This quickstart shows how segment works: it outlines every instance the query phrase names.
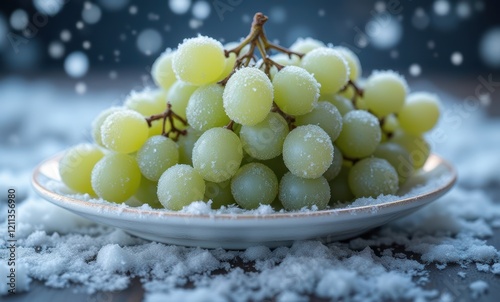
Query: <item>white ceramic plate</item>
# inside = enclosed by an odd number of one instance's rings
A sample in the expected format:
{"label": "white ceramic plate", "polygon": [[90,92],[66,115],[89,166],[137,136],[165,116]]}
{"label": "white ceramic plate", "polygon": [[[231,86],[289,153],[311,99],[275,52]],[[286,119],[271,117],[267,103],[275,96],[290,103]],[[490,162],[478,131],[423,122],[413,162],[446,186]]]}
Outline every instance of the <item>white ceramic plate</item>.
{"label": "white ceramic plate", "polygon": [[96,222],[120,228],[131,234],[150,240],[172,244],[213,248],[241,249],[256,245],[265,245],[271,247],[290,244],[295,240],[318,239],[329,242],[353,237],[400,217],[404,216],[437,199],[451,189],[456,179],[456,172],[450,164],[436,155],[431,155],[423,169],[411,178],[399,193],[403,195],[418,186],[424,186],[425,190],[418,190],[413,196],[379,204],[356,207],[304,212],[263,214],[259,215],[233,214],[198,215],[160,210],[148,210],[121,206],[110,203],[98,203],[58,192],[54,189],[54,183],[62,185],[58,171],[58,164],[61,156],[57,155],[44,161],[34,170],[32,183],[37,193],[54,204]]}

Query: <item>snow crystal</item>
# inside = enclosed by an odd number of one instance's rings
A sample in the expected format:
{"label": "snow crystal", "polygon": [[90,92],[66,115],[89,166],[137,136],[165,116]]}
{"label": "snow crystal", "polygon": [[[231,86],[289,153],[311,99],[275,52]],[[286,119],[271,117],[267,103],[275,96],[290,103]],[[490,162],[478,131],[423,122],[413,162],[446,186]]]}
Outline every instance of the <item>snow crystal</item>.
{"label": "snow crystal", "polygon": [[488,285],[485,281],[480,280],[476,280],[478,281],[472,282],[469,286],[469,288],[471,292],[471,297],[474,299],[476,299],[485,294],[488,289],[489,286]]}

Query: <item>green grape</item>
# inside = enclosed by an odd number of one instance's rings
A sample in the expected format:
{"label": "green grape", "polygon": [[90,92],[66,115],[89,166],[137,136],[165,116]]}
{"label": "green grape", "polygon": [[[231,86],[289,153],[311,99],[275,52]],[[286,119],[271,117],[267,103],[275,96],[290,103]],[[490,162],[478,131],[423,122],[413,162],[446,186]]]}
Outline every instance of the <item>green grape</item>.
{"label": "green grape", "polygon": [[321,47],[308,52],[302,59],[302,67],[312,74],[321,85],[320,91],[322,94],[329,93],[336,93],[347,84],[349,77],[349,69],[348,64],[341,54],[331,48]]}
{"label": "green grape", "polygon": [[228,55],[230,56],[225,58],[224,67],[224,68],[220,76],[218,77],[217,82],[223,80],[232,73],[237,58],[235,53],[231,53]]}
{"label": "green grape", "polygon": [[140,185],[134,196],[141,204],[147,204],[153,208],[158,209],[164,208],[163,206],[159,201],[157,193],[157,189],[158,181],[152,181],[142,176],[141,178]]}
{"label": "green grape", "polygon": [[135,159],[129,155],[118,153],[109,153],[102,158],[94,167],[92,171],[91,178],[92,187],[98,196],[103,199],[111,202],[122,203],[134,195],[140,186],[141,176],[140,170]]}
{"label": "green grape", "polygon": [[232,120],[243,125],[254,125],[264,120],[268,114],[272,106],[273,100],[273,86],[266,74],[257,68],[253,67],[246,67],[238,70],[231,76],[225,87],[223,95],[223,102],[226,113]]}
{"label": "green grape", "polygon": [[352,192],[357,198],[362,197],[371,197],[375,198],[382,194],[385,195],[394,195],[398,189],[398,176],[396,171],[393,166],[389,164],[389,162],[384,159],[371,157],[363,159],[356,163],[354,165],[350,170],[348,178],[349,186]]}
{"label": "green grape", "polygon": [[191,96],[198,87],[189,84],[181,81],[176,81],[172,86],[168,92],[167,96],[167,100],[172,106],[172,110],[177,114],[183,118],[186,118],[186,110],[189,100]]}
{"label": "green grape", "polygon": [[325,47],[325,44],[321,41],[308,37],[306,38],[299,38],[290,46],[290,50],[300,53],[307,53],[313,50],[318,48]]}
{"label": "green grape", "polygon": [[356,92],[353,86],[349,85],[350,86],[343,86],[346,88],[343,88],[339,91],[336,93],[340,96],[345,98],[349,100],[352,100],[356,93]]}
{"label": "green grape", "polygon": [[102,147],[105,147],[102,141],[101,127],[107,117],[113,113],[124,109],[124,107],[118,107],[114,106],[107,109],[101,112],[100,113],[92,122],[91,127],[91,134],[93,139],[96,144]]}
{"label": "green grape", "polygon": [[218,183],[230,179],[236,172],[240,166],[243,156],[242,144],[238,136],[230,130],[223,128],[212,128],[202,134],[195,144],[192,153],[192,157],[193,165],[197,172],[206,180]]}
{"label": "green grape", "polygon": [[333,158],[332,163],[328,169],[327,169],[323,175],[327,181],[331,181],[333,179],[339,174],[342,167],[343,161],[343,156],[340,150],[337,146],[334,145],[334,154]]}
{"label": "green grape", "polygon": [[422,168],[430,154],[430,146],[425,140],[422,136],[418,136],[407,133],[403,131],[396,131],[389,141],[400,145],[407,150],[409,154],[414,167],[416,169]]}
{"label": "green grape", "polygon": [[340,113],[334,105],[328,102],[318,102],[314,109],[310,112],[304,115],[298,116],[296,118],[295,123],[297,126],[302,125],[306,125],[311,124],[320,126],[331,138],[332,142],[337,139],[342,129],[342,117]]}
{"label": "green grape", "polygon": [[253,209],[258,208],[260,204],[266,205],[271,204],[278,194],[278,179],[272,170],[266,166],[260,163],[250,163],[241,167],[234,176],[231,181],[231,191],[235,200],[239,206],[245,209]]}
{"label": "green grape", "polygon": [[352,159],[365,157],[371,155],[375,150],[381,140],[381,131],[378,120],[374,115],[362,110],[355,110],[347,113],[343,118],[343,125],[342,130],[336,142],[336,144],[339,148],[344,156]]}
{"label": "green grape", "polygon": [[278,156],[268,160],[260,161],[259,162],[265,165],[271,169],[275,174],[277,177],[279,181],[283,176],[285,174],[289,171],[285,164],[284,163],[283,158],[282,156]]}
{"label": "green grape", "polygon": [[202,201],[205,193],[205,183],[201,175],[191,166],[182,164],[178,164],[169,168],[163,173],[158,182],[157,194],[160,202],[166,209],[173,210],[179,210],[195,201]]}
{"label": "green grape", "polygon": [[228,124],[230,120],[224,110],[222,97],[224,89],[221,85],[215,84],[210,84],[200,87],[194,91],[189,100],[186,111],[187,120],[192,127],[200,131],[205,131],[211,128],[223,126]]}
{"label": "green grape", "polygon": [[362,74],[362,70],[361,65],[359,59],[355,53],[348,48],[347,47],[339,46],[335,46],[337,47],[333,47],[333,49],[339,52],[344,58],[347,62],[350,70],[350,77],[349,75],[350,80],[354,81]]}
{"label": "green grape", "polygon": [[164,112],[166,109],[167,102],[166,101],[166,92],[162,90],[158,89],[150,90],[152,89],[146,89],[139,92],[133,91],[127,98],[124,103],[124,106],[129,109],[133,110],[141,114],[146,117],[156,114]]}
{"label": "green grape", "polygon": [[101,139],[106,148],[121,153],[132,153],[138,150],[142,146],[149,136],[149,127],[144,117],[139,113],[132,110],[127,109],[123,110],[120,110],[109,115],[104,121],[101,127]]}
{"label": "green grape", "polygon": [[262,122],[252,126],[242,126],[240,132],[240,138],[243,145],[243,149],[252,157],[261,160],[265,160],[273,158],[281,154],[284,141],[289,132],[288,124],[284,118],[278,113],[271,112]]}
{"label": "green grape", "polygon": [[218,183],[207,181],[205,181],[206,188],[204,198],[205,201],[212,200],[211,209],[218,209],[224,206],[229,206],[237,203],[235,201],[231,191],[231,182],[232,181],[229,180]]}
{"label": "green grape", "polygon": [[184,164],[192,165],[192,151],[194,146],[196,142],[203,133],[189,127],[185,130],[187,130],[187,134],[179,136],[177,142],[179,154],[179,163]]}
{"label": "green grape", "polygon": [[179,159],[179,154],[177,144],[169,138],[159,135],[149,138],[139,150],[135,156],[142,174],[143,175],[150,180],[157,181],[166,169],[178,163]]}
{"label": "green grape", "polygon": [[341,205],[352,201],[355,197],[351,191],[348,184],[348,176],[350,171],[350,167],[345,166],[347,165],[342,165],[338,175],[332,180],[329,183],[331,191],[331,204],[333,205],[338,204],[336,205]]}
{"label": "green grape", "polygon": [[178,79],[187,83],[198,86],[215,82],[223,72],[225,65],[225,56],[222,44],[218,41],[212,38],[204,36],[199,36],[194,38],[186,39],[179,46],[172,59],[172,67]]}
{"label": "green grape", "polygon": [[373,154],[375,157],[384,159],[388,161],[395,169],[398,175],[399,183],[402,184],[413,174],[414,170],[413,164],[410,155],[408,151],[400,145],[393,142],[387,142],[379,145],[376,150]]}
{"label": "green grape", "polygon": [[388,133],[392,133],[399,129],[400,127],[398,120],[394,114],[390,114],[384,118],[382,125],[382,130]]}
{"label": "green grape", "polygon": [[291,131],[286,138],[283,147],[283,157],[285,165],[294,175],[305,178],[319,178],[328,169],[332,162],[334,149],[331,139],[325,131],[318,126],[314,125],[300,126]]}
{"label": "green grape", "polygon": [[403,77],[392,71],[380,71],[372,73],[367,80],[364,89],[363,98],[369,110],[379,117],[384,117],[392,113],[398,113],[403,107],[408,89],[407,84]]}
{"label": "green grape", "polygon": [[275,75],[272,82],[274,89],[274,101],[283,112],[292,115],[301,115],[310,112],[316,104],[319,96],[319,85],[314,76],[301,67],[293,66],[286,66]]}
{"label": "green grape", "polygon": [[330,103],[335,106],[341,115],[342,116],[343,116],[348,112],[355,110],[354,106],[351,100],[348,99],[342,96],[333,94],[328,94],[324,95],[321,95],[319,99],[321,101],[319,102],[326,101]]}
{"label": "green grape", "polygon": [[437,96],[426,92],[419,92],[408,95],[405,104],[397,116],[402,129],[407,132],[415,135],[419,135],[432,129],[436,124],[440,115],[439,100]]}
{"label": "green grape", "polygon": [[159,87],[166,91],[171,87],[176,80],[176,76],[172,67],[172,60],[175,53],[172,50],[168,49],[158,57],[153,64],[151,73],[154,81]]}
{"label": "green grape", "polygon": [[295,55],[290,55],[282,53],[278,53],[270,57],[273,61],[281,65],[286,66],[300,66],[301,60],[299,56]]}
{"label": "green grape", "polygon": [[321,210],[326,208],[330,199],[330,188],[326,179],[321,176],[319,178],[309,179],[302,178],[288,172],[282,178],[279,184],[279,199],[286,210],[299,210],[305,207],[310,208],[314,206]]}
{"label": "green grape", "polygon": [[100,148],[94,145],[88,144],[80,144],[67,150],[59,162],[59,172],[61,179],[66,186],[75,191],[81,193],[87,193],[91,195],[96,195],[91,184],[91,173],[95,165],[104,155]]}

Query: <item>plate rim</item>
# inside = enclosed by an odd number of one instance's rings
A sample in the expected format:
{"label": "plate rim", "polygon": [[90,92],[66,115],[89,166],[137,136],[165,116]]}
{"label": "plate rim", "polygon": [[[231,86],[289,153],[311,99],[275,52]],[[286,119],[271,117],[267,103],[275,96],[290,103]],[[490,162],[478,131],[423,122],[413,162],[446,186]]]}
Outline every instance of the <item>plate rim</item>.
{"label": "plate rim", "polygon": [[365,213],[373,213],[375,208],[376,211],[410,205],[415,206],[419,206],[421,201],[430,199],[437,195],[435,199],[447,192],[453,187],[457,180],[457,172],[453,165],[442,157],[434,153],[430,155],[427,164],[430,160],[438,162],[434,166],[444,165],[446,169],[450,174],[450,179],[431,191],[421,193],[415,196],[378,204],[361,206],[348,208],[338,208],[323,210],[300,212],[278,212],[266,214],[225,213],[217,214],[199,214],[171,211],[164,209],[154,210],[144,209],[127,206],[125,207],[120,204],[94,203],[92,201],[80,199],[74,196],[69,196],[52,191],[44,185],[39,182],[42,174],[42,168],[53,163],[58,163],[63,155],[63,151],[42,161],[34,168],[31,178],[31,183],[36,192],[43,198],[50,202],[69,210],[64,204],[68,203],[72,206],[76,206],[84,210],[84,212],[94,214],[93,208],[99,208],[107,212],[101,214],[117,213],[121,215],[138,215],[159,218],[179,218],[221,220],[254,220],[302,218],[315,217],[332,216],[353,215]]}

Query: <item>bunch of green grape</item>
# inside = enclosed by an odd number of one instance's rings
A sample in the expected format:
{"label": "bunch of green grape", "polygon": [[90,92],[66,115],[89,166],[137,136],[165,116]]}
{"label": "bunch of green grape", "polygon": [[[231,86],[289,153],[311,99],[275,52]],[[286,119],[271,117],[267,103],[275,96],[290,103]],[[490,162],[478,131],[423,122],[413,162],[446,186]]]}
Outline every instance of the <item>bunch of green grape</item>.
{"label": "bunch of green grape", "polygon": [[[329,46],[320,41],[309,38],[299,40],[279,54],[267,50],[259,58],[251,52],[259,48],[251,41],[223,45],[213,38],[200,36],[183,41],[176,50],[167,50],[154,63],[151,74],[158,88],[131,93],[120,107],[112,107],[98,115],[92,124],[94,143],[75,146],[66,152],[60,162],[60,176],[70,189],[116,203],[130,202],[135,205],[148,204],[152,207],[179,210],[195,201],[210,201],[213,208],[236,206],[252,210],[262,205],[270,205],[277,210],[324,209],[346,203],[360,197],[374,197],[397,193],[400,186],[424,164],[431,151],[422,134],[434,128],[440,113],[438,96],[423,92],[410,93],[405,80],[394,71],[376,71],[363,80],[360,62],[356,54],[346,48]],[[175,113],[158,118],[167,109]]]}

